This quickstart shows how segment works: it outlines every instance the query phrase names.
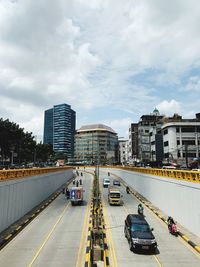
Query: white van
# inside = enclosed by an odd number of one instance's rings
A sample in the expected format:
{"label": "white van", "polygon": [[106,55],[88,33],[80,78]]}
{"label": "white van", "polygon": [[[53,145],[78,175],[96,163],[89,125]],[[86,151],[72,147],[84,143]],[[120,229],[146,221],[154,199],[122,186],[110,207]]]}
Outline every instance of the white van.
{"label": "white van", "polygon": [[103,181],[103,186],[104,188],[108,188],[108,187],[110,184],[110,179],[109,178],[105,178]]}

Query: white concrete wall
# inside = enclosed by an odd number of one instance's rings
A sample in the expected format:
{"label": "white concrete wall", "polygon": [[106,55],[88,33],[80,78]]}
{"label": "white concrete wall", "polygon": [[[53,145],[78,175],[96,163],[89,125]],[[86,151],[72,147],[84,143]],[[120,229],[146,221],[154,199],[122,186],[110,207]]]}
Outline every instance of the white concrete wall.
{"label": "white concrete wall", "polygon": [[109,171],[118,175],[130,185],[139,193],[149,200],[152,204],[156,206],[168,215],[170,215],[179,223],[195,234],[200,237],[200,207],[199,209],[200,201],[200,184],[198,184],[187,182],[179,181],[175,179],[170,179],[157,176],[152,176],[144,174],[137,173],[114,169],[110,169]]}
{"label": "white concrete wall", "polygon": [[63,184],[69,180],[72,176],[72,170],[68,170],[66,171],[47,174],[33,177],[29,177],[10,181],[4,182],[0,182],[0,232],[2,231],[19,219],[44,200],[59,188]]}

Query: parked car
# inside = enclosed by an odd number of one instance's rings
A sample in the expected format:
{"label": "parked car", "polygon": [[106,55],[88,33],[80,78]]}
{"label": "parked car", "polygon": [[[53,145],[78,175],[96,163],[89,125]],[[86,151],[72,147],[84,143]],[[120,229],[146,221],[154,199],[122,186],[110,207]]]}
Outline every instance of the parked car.
{"label": "parked car", "polygon": [[162,169],[173,169],[171,170],[176,169],[178,169],[174,166],[170,166],[166,165],[168,166],[163,166]]}
{"label": "parked car", "polygon": [[129,247],[131,251],[135,251],[139,250],[155,252],[157,248],[157,243],[155,238],[152,232],[153,228],[151,230],[149,225],[145,219],[144,216],[135,214],[129,214],[126,219],[125,221],[124,232],[126,238],[127,238],[129,245]]}
{"label": "parked car", "polygon": [[180,165],[180,170],[190,170],[190,168],[184,165],[182,165],[181,167]]}
{"label": "parked car", "polygon": [[113,181],[113,185],[116,186],[121,186],[120,181],[115,179]]}
{"label": "parked car", "polygon": [[103,181],[103,187],[106,188],[110,185],[110,179],[109,178],[105,178]]}

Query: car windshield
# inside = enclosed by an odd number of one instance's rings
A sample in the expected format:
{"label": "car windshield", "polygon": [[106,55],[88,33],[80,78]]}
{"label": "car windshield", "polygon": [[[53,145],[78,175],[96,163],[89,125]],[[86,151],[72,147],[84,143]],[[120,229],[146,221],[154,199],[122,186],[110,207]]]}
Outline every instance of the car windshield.
{"label": "car windshield", "polygon": [[110,195],[111,198],[120,198],[120,193],[115,192],[117,193],[111,192]]}
{"label": "car windshield", "polygon": [[145,232],[150,231],[150,229],[148,225],[146,224],[132,224],[131,226],[131,230],[132,232],[136,231]]}

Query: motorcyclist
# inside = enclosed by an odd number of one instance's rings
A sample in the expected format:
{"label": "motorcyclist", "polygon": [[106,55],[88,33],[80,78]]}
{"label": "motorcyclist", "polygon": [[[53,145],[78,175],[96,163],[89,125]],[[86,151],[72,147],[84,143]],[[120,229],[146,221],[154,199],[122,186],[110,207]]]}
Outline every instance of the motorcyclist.
{"label": "motorcyclist", "polygon": [[66,188],[66,193],[65,191],[66,197],[68,200],[70,197],[70,192],[68,188]]}
{"label": "motorcyclist", "polygon": [[171,233],[172,228],[172,224],[175,224],[174,219],[170,216],[168,216],[167,222],[168,224],[168,228]]}
{"label": "motorcyclist", "polygon": [[143,211],[144,209],[141,203],[138,205],[138,213],[139,215],[143,215]]}
{"label": "motorcyclist", "polygon": [[127,194],[131,193],[130,192],[130,189],[127,185],[126,190]]}

